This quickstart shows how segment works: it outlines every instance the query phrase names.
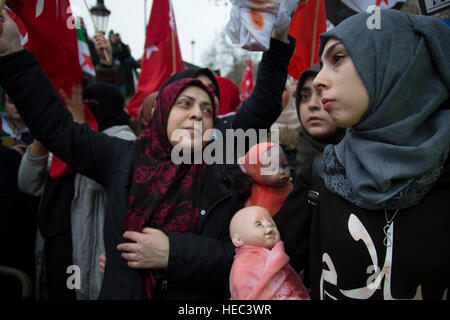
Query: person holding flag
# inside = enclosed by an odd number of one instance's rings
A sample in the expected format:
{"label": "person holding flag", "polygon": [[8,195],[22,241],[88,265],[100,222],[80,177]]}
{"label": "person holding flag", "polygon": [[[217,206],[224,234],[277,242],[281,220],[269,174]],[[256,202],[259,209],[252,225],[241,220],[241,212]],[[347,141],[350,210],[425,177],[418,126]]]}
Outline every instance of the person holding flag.
{"label": "person holding flag", "polygon": [[[135,143],[112,139],[94,132],[85,125],[74,124],[50,86],[38,63],[32,54],[21,48],[12,20],[4,13],[5,20],[0,26],[0,83],[8,89],[30,129],[47,148],[60,156],[79,172],[95,180],[105,187],[108,196],[105,235],[107,261],[100,299],[134,299],[138,298],[183,299],[199,299],[226,298],[226,286],[234,252],[233,246],[226,235],[231,214],[244,205],[244,195],[233,189],[229,177],[225,175],[223,165],[218,164],[205,166],[204,179],[186,173],[159,175],[160,179],[184,178],[197,181],[193,189],[187,185],[185,191],[194,196],[185,198],[196,205],[175,207],[172,199],[163,205],[146,206],[143,214],[140,199],[144,195],[138,185],[141,177],[155,177],[144,157],[162,156],[170,151],[169,130],[172,112],[178,110],[177,97],[192,88],[199,89],[204,112],[197,113],[197,103],[193,103],[191,116],[182,119],[190,119],[188,123],[196,119],[210,124],[207,115],[214,114],[216,99],[202,83],[189,79],[182,79],[169,83],[160,92],[153,119],[141,138]],[[272,38],[271,49],[264,54],[260,69],[261,81],[247,101],[247,106],[239,109],[233,122],[233,128],[269,127],[281,112],[281,97],[287,75],[287,66],[295,44],[293,39],[288,40],[286,32],[282,41]],[[154,147],[148,138],[156,133],[165,147],[156,153],[146,152],[145,148]],[[174,190],[184,190],[178,182],[168,182],[167,186]],[[163,187],[155,190],[157,200],[168,190]],[[126,223],[131,229],[124,229],[124,216],[129,216]],[[197,101],[197,93],[191,92],[187,95]],[[194,232],[185,232],[177,227],[181,225]],[[186,169],[195,172],[196,168],[187,165]],[[188,196],[175,192],[171,196]],[[144,225],[138,219],[149,219]],[[262,105],[269,110],[258,109]],[[187,100],[179,104],[190,104]],[[131,242],[124,243],[124,237]]]}
{"label": "person holding flag", "polygon": [[[41,7],[37,1],[30,1],[22,5],[20,1],[8,2],[10,6],[8,11],[18,24],[21,37],[21,43],[34,52],[39,58],[55,89],[63,96],[67,92],[73,92],[73,87],[78,87],[81,93],[81,83],[86,84],[95,80],[93,76],[94,72],[89,50],[84,44],[84,33],[73,24],[73,29],[70,23],[74,19],[69,10],[69,1],[59,1],[59,7],[48,3]],[[55,156],[51,163],[49,176],[45,184],[45,190],[42,194],[41,202],[38,213],[38,223],[40,235],[45,239],[43,243],[46,254],[41,257],[46,269],[45,284],[46,297],[50,299],[75,299],[75,293],[67,288],[67,267],[73,264],[71,251],[72,245],[77,239],[73,240],[71,236],[71,204],[74,197],[74,188],[77,175],[67,164]],[[111,54],[111,46],[102,33],[96,33],[96,48],[99,54],[100,62],[95,68],[97,80],[108,80],[114,77],[116,71],[113,66],[108,66],[108,60],[106,55]],[[95,129],[98,121],[87,106],[82,106],[83,120]],[[91,72],[90,80],[83,76]],[[46,42],[46,47],[40,44]],[[89,190],[85,187],[83,191]],[[15,13],[9,10],[14,9]]]}

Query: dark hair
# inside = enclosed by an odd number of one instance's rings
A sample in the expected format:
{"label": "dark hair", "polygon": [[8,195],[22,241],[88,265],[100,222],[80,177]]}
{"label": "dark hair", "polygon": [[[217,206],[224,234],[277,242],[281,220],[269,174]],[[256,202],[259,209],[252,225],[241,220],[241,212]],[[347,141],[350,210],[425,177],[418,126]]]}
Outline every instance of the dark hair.
{"label": "dark hair", "polygon": [[200,75],[204,75],[210,79],[214,85],[215,86],[214,91],[214,93],[220,102],[220,91],[218,83],[216,78],[210,69],[206,68],[189,68],[178,72],[171,76],[162,86],[160,90],[160,92],[162,91],[164,87],[177,80],[184,78],[195,78]]}
{"label": "dark hair", "polygon": [[254,183],[252,178],[247,174],[243,172],[242,171],[239,167],[235,167],[235,168],[231,170],[231,184],[232,188],[238,192],[243,198],[243,199],[247,199],[251,195],[251,191],[253,184]]}
{"label": "dark hair", "polygon": [[[298,113],[299,105],[300,105],[300,98],[301,90],[306,80],[310,77],[314,77],[315,78],[320,71],[321,68],[319,63],[317,63],[310,68],[305,70],[301,75],[297,83],[297,86],[295,94],[295,101],[297,112]],[[300,115],[298,114],[299,119],[300,119]]]}
{"label": "dark hair", "polygon": [[6,91],[2,90],[1,93],[1,98],[0,96],[1,102],[1,103],[4,107],[5,106],[6,100]]}

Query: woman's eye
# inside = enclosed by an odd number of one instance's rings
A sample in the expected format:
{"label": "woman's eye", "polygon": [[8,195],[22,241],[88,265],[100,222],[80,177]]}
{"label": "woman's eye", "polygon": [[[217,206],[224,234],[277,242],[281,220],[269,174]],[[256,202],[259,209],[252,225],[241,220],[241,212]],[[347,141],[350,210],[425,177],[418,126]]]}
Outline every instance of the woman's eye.
{"label": "woman's eye", "polygon": [[347,56],[343,55],[344,54],[337,54],[333,56],[333,62],[336,63],[340,61]]}
{"label": "woman's eye", "polygon": [[255,225],[259,227],[263,225],[262,224],[260,221],[256,221]]}
{"label": "woman's eye", "polygon": [[179,102],[178,100],[178,104],[184,106],[189,106],[190,104],[188,100],[180,100]]}
{"label": "woman's eye", "polygon": [[213,113],[212,109],[208,107],[204,107],[203,109],[203,113],[204,112],[208,114],[212,114]]}
{"label": "woman's eye", "polygon": [[305,101],[309,100],[310,96],[311,95],[306,94],[302,94],[300,97],[301,101]]}

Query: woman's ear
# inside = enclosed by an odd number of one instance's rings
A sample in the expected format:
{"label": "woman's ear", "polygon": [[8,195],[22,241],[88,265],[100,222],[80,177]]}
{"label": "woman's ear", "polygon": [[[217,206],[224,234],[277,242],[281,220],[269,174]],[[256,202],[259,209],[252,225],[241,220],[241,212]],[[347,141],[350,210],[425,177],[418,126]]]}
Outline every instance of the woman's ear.
{"label": "woman's ear", "polygon": [[240,234],[234,234],[232,238],[232,243],[233,243],[235,247],[239,247],[243,245],[243,242],[240,236],[238,235]]}

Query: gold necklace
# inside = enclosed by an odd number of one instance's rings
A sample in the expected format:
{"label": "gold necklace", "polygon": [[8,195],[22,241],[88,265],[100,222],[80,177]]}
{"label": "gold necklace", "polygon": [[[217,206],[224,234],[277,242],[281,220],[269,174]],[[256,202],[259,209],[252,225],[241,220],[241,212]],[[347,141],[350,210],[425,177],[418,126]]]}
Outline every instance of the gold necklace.
{"label": "gold necklace", "polygon": [[385,236],[383,243],[386,247],[390,247],[392,245],[392,241],[391,234],[389,231],[391,225],[399,210],[400,209],[397,209],[391,219],[388,219],[387,212],[385,208],[384,210],[385,214],[386,224],[383,228],[383,229]]}

